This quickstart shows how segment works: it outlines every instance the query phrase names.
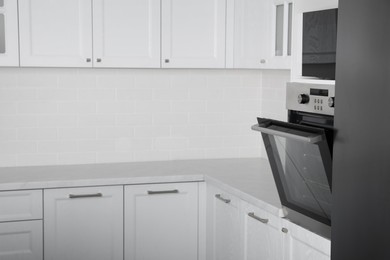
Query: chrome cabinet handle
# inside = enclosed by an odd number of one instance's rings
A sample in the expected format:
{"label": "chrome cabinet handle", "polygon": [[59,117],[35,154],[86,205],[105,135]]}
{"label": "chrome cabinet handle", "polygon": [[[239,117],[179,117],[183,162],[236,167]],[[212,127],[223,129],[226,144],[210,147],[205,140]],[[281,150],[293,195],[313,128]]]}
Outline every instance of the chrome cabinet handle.
{"label": "chrome cabinet handle", "polygon": [[179,190],[175,189],[174,190],[170,190],[156,191],[147,191],[148,195],[166,194],[172,194],[179,193]]}
{"label": "chrome cabinet handle", "polygon": [[261,59],[260,62],[261,64],[265,64],[266,62],[266,60],[265,59]]}
{"label": "chrome cabinet handle", "polygon": [[169,63],[171,61],[169,59],[165,59],[164,61],[165,63]]}
{"label": "chrome cabinet handle", "polygon": [[69,194],[69,198],[71,199],[84,198],[101,197],[103,197],[103,194],[101,193],[96,193],[94,194]]}
{"label": "chrome cabinet handle", "polygon": [[248,216],[252,218],[265,224],[267,224],[269,221],[269,219],[264,219],[257,216],[256,216],[254,212],[250,212],[249,214],[248,212]]}
{"label": "chrome cabinet handle", "polygon": [[102,60],[101,58],[97,58],[96,60],[99,64]]}
{"label": "chrome cabinet handle", "polygon": [[226,199],[221,196],[221,194],[216,194],[215,197],[220,200],[224,202],[224,203],[228,203],[227,204],[231,202],[231,200],[230,199]]}
{"label": "chrome cabinet handle", "polygon": [[280,230],[284,233],[288,233],[288,229],[287,228],[283,228]]}
{"label": "chrome cabinet handle", "polygon": [[91,62],[91,58],[88,58],[87,57],[86,62],[89,62],[87,63]]}

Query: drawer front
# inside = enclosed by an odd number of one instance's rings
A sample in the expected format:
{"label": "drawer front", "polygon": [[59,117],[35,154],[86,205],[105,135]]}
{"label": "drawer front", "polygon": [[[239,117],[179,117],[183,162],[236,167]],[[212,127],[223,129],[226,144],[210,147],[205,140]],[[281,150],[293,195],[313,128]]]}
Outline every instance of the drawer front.
{"label": "drawer front", "polygon": [[0,222],[12,221],[27,220],[42,219],[42,190],[27,190],[23,191],[12,191],[0,192]]}
{"label": "drawer front", "polygon": [[22,260],[43,260],[43,251],[42,220],[37,220],[35,221],[9,222],[4,223],[0,223],[0,259],[9,260],[13,259]]}

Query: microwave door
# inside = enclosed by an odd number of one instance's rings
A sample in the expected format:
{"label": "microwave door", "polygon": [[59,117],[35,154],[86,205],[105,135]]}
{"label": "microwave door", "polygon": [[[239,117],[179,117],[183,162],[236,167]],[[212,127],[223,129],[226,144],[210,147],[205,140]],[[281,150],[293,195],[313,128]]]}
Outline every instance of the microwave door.
{"label": "microwave door", "polygon": [[331,157],[324,130],[320,128],[309,127],[267,119],[258,118],[259,124],[252,126],[253,130],[261,132],[274,178],[276,183],[282,204],[285,206],[323,223],[330,225],[331,205]]}

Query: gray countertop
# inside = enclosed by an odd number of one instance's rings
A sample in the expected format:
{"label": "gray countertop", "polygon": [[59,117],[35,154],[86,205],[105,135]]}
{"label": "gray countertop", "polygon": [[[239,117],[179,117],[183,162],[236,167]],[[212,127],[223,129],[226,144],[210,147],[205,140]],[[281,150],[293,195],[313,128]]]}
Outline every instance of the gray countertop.
{"label": "gray countertop", "polygon": [[178,182],[205,181],[227,191],[240,198],[276,214],[283,215],[279,198],[267,159],[255,158],[247,159],[225,159],[193,160],[150,162],[99,164],[55,166],[12,167],[0,168],[0,191],[10,190],[31,189],[90,186],[140,184]]}

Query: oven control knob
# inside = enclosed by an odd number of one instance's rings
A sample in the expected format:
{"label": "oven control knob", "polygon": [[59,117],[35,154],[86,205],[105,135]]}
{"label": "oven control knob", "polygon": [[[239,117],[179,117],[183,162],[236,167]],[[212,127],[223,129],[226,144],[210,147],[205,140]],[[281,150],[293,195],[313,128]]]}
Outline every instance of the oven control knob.
{"label": "oven control knob", "polygon": [[335,103],[335,98],[333,97],[329,97],[328,102],[329,107],[334,107]]}
{"label": "oven control knob", "polygon": [[298,103],[301,104],[305,104],[309,103],[310,99],[310,97],[306,94],[301,94],[299,95],[298,96]]}

